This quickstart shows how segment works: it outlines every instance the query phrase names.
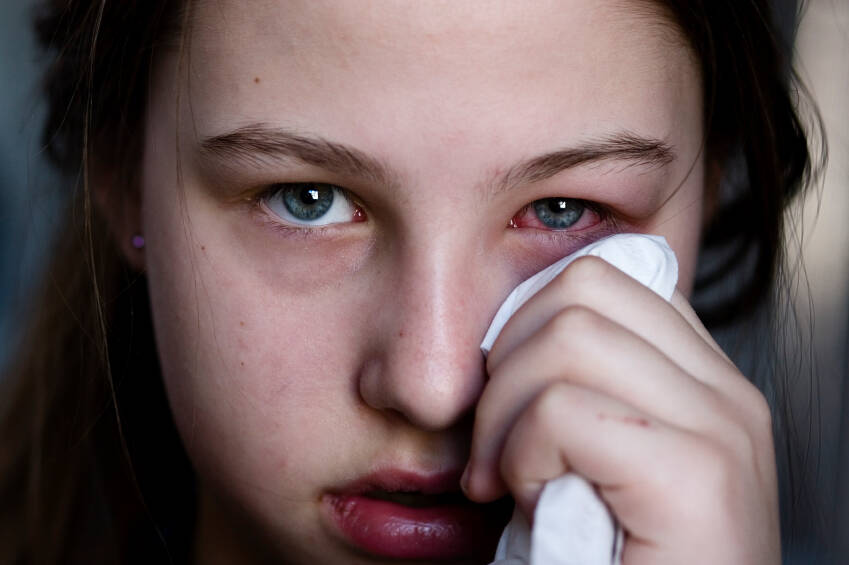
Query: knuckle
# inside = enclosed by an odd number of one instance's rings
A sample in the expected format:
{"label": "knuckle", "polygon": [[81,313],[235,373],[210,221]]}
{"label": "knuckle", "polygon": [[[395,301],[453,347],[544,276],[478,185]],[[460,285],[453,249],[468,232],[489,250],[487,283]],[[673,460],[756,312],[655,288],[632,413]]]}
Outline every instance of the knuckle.
{"label": "knuckle", "polygon": [[570,276],[575,277],[576,281],[589,282],[595,282],[609,273],[612,266],[604,260],[596,256],[589,255],[580,257],[573,262],[566,271],[571,271]]}
{"label": "knuckle", "polygon": [[575,349],[584,349],[589,346],[604,327],[604,322],[600,315],[585,306],[573,305],[565,308],[555,315],[547,325],[545,329],[548,338],[555,340],[558,344],[568,350]]}
{"label": "knuckle", "polygon": [[764,396],[758,392],[751,400],[749,412],[751,420],[751,424],[749,436],[750,440],[749,451],[747,455],[755,461],[759,460],[768,462],[774,460],[773,449],[773,422],[771,410]]}
{"label": "knuckle", "polygon": [[707,430],[716,441],[730,449],[732,452],[744,457],[754,449],[755,440],[750,433],[748,427],[740,424],[740,417],[734,405],[730,404],[723,394],[712,389],[703,401],[708,413],[712,415],[712,420],[707,426]]}
{"label": "knuckle", "polygon": [[738,433],[745,436],[748,443],[745,446],[749,452],[756,451],[758,445],[772,443],[773,422],[771,409],[769,403],[759,389],[743,377],[739,377],[739,385],[733,392],[733,414],[728,414],[728,420],[738,422],[737,426]]}
{"label": "knuckle", "polygon": [[584,256],[576,259],[561,273],[555,278],[553,282],[557,287],[558,291],[566,295],[580,295],[588,289],[592,288],[601,279],[607,275],[611,267],[607,262],[600,258],[593,256]]}
{"label": "knuckle", "polygon": [[739,404],[730,404],[718,394],[711,412],[717,416],[710,430],[706,455],[697,458],[699,462],[704,468],[705,474],[709,477],[728,479],[721,471],[731,469],[738,473],[743,469],[759,469],[764,456],[771,453],[772,439],[771,414],[765,399],[753,386],[754,392],[744,406],[745,413],[741,414]]}
{"label": "knuckle", "polygon": [[771,435],[773,426],[772,413],[769,405],[764,395],[753,385],[747,381],[745,381],[747,385],[746,390],[749,392],[744,395],[743,400],[755,433],[767,433]]}
{"label": "knuckle", "polygon": [[526,413],[527,423],[540,433],[548,435],[556,433],[557,429],[562,423],[562,414],[574,412],[576,400],[571,387],[561,382],[554,382],[545,387],[530,404]]}

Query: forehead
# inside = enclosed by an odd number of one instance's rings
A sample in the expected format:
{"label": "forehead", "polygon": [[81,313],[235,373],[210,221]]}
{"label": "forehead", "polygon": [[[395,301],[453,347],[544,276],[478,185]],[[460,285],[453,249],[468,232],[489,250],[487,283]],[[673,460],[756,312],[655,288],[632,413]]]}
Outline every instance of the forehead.
{"label": "forehead", "polygon": [[420,151],[439,143],[491,141],[523,146],[597,137],[620,130],[644,132],[666,140],[695,124],[675,121],[698,94],[695,65],[676,28],[648,3],[599,0],[504,2],[455,0],[422,2],[334,0],[266,1],[205,0],[198,3],[193,14],[191,55],[192,113],[203,134],[212,134],[241,124],[265,122],[296,129],[305,128],[384,152],[395,148],[399,132],[406,133],[412,147],[422,140]]}

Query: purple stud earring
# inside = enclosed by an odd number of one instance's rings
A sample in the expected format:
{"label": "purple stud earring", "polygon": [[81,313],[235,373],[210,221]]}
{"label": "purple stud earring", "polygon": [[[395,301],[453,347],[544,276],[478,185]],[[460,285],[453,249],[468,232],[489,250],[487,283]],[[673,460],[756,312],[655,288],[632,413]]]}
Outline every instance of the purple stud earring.
{"label": "purple stud earring", "polygon": [[143,236],[139,234],[137,234],[132,237],[131,241],[132,245],[135,249],[140,249],[144,248],[145,244],[145,240]]}

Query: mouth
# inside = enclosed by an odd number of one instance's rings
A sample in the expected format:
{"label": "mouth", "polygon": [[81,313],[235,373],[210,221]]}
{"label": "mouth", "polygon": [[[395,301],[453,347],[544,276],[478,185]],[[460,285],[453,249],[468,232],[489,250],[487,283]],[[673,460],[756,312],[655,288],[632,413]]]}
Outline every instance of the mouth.
{"label": "mouth", "polygon": [[360,552],[383,558],[423,560],[491,560],[499,537],[512,512],[512,501],[505,499],[489,504],[478,504],[466,499],[459,487],[459,473],[423,475],[396,470],[391,470],[371,475],[323,497],[324,508],[334,529],[344,541]]}
{"label": "mouth", "polygon": [[461,492],[456,492],[437,494],[424,494],[420,492],[392,492],[376,490],[376,491],[367,492],[362,496],[375,500],[380,500],[413,508],[427,508],[439,506],[465,504],[470,502]]}

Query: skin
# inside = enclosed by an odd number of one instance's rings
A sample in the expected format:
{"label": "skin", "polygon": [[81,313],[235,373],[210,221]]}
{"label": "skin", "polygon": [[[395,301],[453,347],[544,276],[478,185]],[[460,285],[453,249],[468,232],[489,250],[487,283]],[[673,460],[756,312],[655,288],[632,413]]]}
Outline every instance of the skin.
{"label": "skin", "polygon": [[[543,481],[572,470],[594,482],[628,533],[624,563],[778,563],[777,500],[768,408],[763,399],[718,349],[687,304],[695,269],[706,192],[700,79],[696,63],[672,25],[646,8],[611,1],[525,2],[281,2],[241,3],[223,0],[197,3],[186,65],[178,71],[179,53],[163,52],[151,88],[146,130],[140,210],[125,229],[145,233],[146,248],[127,252],[147,273],[162,371],[177,424],[200,480],[197,563],[371,563],[335,535],[320,511],[321,494],[381,467],[396,467],[428,473],[469,468],[463,485],[469,498],[483,502],[510,492],[524,511],[531,513]],[[680,259],[679,290],[670,305],[600,260],[579,260],[515,314],[485,361],[477,347],[496,309],[515,284],[562,256],[614,230],[664,235]],[[203,140],[257,122],[346,144],[391,169],[391,185],[291,160],[214,159],[202,149]],[[676,157],[664,167],[613,159],[578,166],[546,179],[499,191],[494,179],[523,160],[624,132],[662,140]],[[267,185],[297,181],[328,182],[347,188],[364,210],[364,217],[319,229],[281,228],[281,220],[256,203]],[[555,233],[536,225],[523,207],[546,196],[586,199],[609,209],[611,218]]]}

